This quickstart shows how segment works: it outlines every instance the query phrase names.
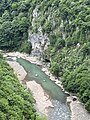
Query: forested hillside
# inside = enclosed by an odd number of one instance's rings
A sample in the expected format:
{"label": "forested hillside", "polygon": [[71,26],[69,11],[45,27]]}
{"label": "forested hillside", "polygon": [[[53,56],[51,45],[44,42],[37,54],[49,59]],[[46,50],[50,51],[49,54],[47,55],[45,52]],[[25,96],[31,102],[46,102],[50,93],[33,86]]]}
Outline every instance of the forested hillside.
{"label": "forested hillside", "polygon": [[12,51],[10,50],[18,50],[22,52],[23,51],[30,53],[31,49],[31,44],[27,42],[28,36],[28,29],[30,25],[30,22],[29,17],[31,16],[29,10],[30,12],[30,5],[31,7],[30,0],[25,0],[27,1],[21,0],[0,0],[0,49]]}
{"label": "forested hillside", "polygon": [[[51,60],[51,65],[50,69],[52,73],[59,77],[62,81],[64,86],[67,91],[75,93],[85,105],[85,107],[90,113],[90,0],[1,0],[0,3],[0,49],[9,50],[17,50],[28,52],[30,53],[31,49],[31,45],[27,43],[28,35],[28,29],[33,32],[38,32],[38,28],[41,27],[42,29],[43,34],[46,32],[48,36],[50,41],[50,45],[49,45],[47,50],[45,51],[44,52],[43,56],[46,57]],[[32,27],[33,12],[36,8],[38,13],[37,17],[34,22],[34,24]]]}
{"label": "forested hillside", "polygon": [[29,119],[34,120],[42,120],[44,119],[40,119],[38,115],[37,116],[36,111],[34,107],[34,102],[35,102],[33,98],[31,93],[25,88],[21,85],[19,81],[13,72],[15,72],[12,69],[5,61],[0,54],[0,120],[31,120]]}
{"label": "forested hillside", "polygon": [[40,17],[42,16],[42,19],[39,20],[41,20],[42,30],[48,34],[50,41],[50,45],[46,51],[45,52],[45,56],[50,59],[51,57],[51,65],[50,69],[52,73],[59,77],[62,81],[64,86],[67,91],[75,93],[85,105],[85,107],[90,113],[90,1],[88,0],[78,0],[80,1],[72,0],[62,0],[61,2],[57,0],[53,0],[55,1],[44,2],[46,3],[43,2],[41,6],[39,8],[41,12],[42,10]]}

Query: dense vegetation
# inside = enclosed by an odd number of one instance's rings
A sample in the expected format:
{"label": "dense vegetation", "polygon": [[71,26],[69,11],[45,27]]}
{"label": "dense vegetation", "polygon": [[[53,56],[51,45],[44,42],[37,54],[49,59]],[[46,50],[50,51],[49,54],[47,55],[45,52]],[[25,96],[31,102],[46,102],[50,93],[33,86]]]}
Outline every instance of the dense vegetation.
{"label": "dense vegetation", "polygon": [[22,86],[16,76],[13,72],[12,68],[8,65],[2,57],[0,54],[0,120],[44,120],[40,118],[39,117],[36,113],[36,111],[34,107],[34,102],[35,102],[33,98],[31,93],[27,89]]}
{"label": "dense vegetation", "polygon": [[[3,49],[16,50],[20,48],[20,51],[26,51],[28,54],[27,47],[29,50],[29,54],[31,50],[26,41],[28,38],[28,29],[33,32],[38,32],[38,28],[41,27],[42,29],[43,34],[47,32],[50,42],[48,49],[44,52],[44,56],[51,60],[51,65],[50,69],[52,73],[59,77],[62,81],[64,86],[67,91],[72,92],[78,95],[81,101],[85,104],[85,108],[90,112],[90,0],[38,0],[1,0],[0,3],[0,48]],[[38,9],[37,10],[38,15],[34,21],[34,25],[32,26],[31,24],[33,16],[33,11],[34,9]]]}
{"label": "dense vegetation", "polygon": [[[61,79],[64,86],[67,91],[75,93],[85,105],[85,107],[90,113],[90,1],[88,0],[51,0],[47,1],[45,0],[41,0],[43,1],[39,4],[37,4],[37,10],[38,16],[36,17],[34,26],[32,28],[33,32],[38,32],[38,29],[41,25],[43,34],[46,33],[47,33],[48,36],[50,41],[50,44],[48,48],[44,53],[44,57],[46,57],[49,59],[51,59],[51,66],[50,68],[51,72]],[[33,0],[35,1],[37,0]]]}
{"label": "dense vegetation", "polygon": [[[21,0],[0,0],[0,49],[12,51],[10,50],[18,50],[22,51],[22,50],[27,53],[30,53],[31,49],[31,44],[27,42],[28,36],[28,29],[30,25],[29,17],[30,17],[29,13],[30,7],[30,0],[23,1]],[[24,48],[29,48],[28,51]]]}

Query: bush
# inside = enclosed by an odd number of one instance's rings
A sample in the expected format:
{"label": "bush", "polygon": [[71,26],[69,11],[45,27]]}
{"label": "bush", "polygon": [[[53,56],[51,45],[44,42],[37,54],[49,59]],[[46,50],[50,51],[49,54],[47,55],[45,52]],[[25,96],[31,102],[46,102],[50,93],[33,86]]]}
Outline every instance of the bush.
{"label": "bush", "polygon": [[87,103],[86,101],[85,107],[90,113],[90,98]]}
{"label": "bush", "polygon": [[58,63],[54,62],[53,62],[50,69],[53,74],[57,76],[59,75],[59,67]]}
{"label": "bush", "polygon": [[26,41],[24,42],[23,42],[19,51],[22,52],[29,54],[31,53],[32,47],[30,42]]}

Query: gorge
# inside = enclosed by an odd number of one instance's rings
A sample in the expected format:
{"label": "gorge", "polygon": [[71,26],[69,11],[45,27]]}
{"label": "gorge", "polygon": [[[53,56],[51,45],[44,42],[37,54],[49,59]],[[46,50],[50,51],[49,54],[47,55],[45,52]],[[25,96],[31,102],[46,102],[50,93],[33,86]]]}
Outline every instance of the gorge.
{"label": "gorge", "polygon": [[[28,73],[26,79],[36,78],[35,79],[37,82],[34,81],[35,85],[41,86],[41,91],[44,91],[44,87],[48,95],[48,87],[50,91],[50,97],[52,101],[56,98],[53,104],[57,105],[55,111],[53,111],[57,117],[56,112],[57,114],[61,113],[62,118],[56,118],[56,119],[70,119],[70,110],[71,108],[71,116],[75,115],[71,119],[78,120],[83,119],[81,120],[86,120],[90,119],[90,1],[88,0],[28,0],[1,0],[0,3],[0,120],[14,120],[12,119],[18,120],[22,120],[22,119],[26,120],[30,119],[39,120],[45,119],[39,117],[36,112],[33,106],[33,99],[26,89],[19,83],[17,78],[12,69],[5,61],[5,59],[13,60],[12,66],[17,68],[17,72],[19,71],[18,67],[20,66],[24,67]],[[65,115],[63,109],[63,104],[56,102],[61,100],[60,94],[65,95],[63,91],[69,95],[67,98],[70,104],[70,109],[69,109],[67,104],[65,104]],[[42,66],[42,62],[45,67],[40,70],[37,64],[38,60]],[[56,86],[54,89],[60,91],[60,93],[54,91],[52,86]],[[20,73],[19,77],[23,76],[26,72],[24,71],[23,75]],[[55,119],[53,113],[50,117],[54,117],[49,119]],[[32,68],[32,71],[28,70],[28,66]],[[57,112],[57,107],[60,109],[59,113]],[[28,96],[28,99],[25,98],[25,96]],[[49,78],[45,76],[48,74]],[[49,80],[52,78],[53,82]],[[63,86],[62,90],[59,88]],[[61,112],[60,108],[62,108],[62,114]],[[39,72],[38,74],[33,71]],[[28,63],[29,60],[32,63]],[[40,79],[40,85],[38,83]],[[18,57],[18,62],[16,61]],[[42,72],[44,70],[45,74]],[[3,53],[4,59],[2,56]],[[32,81],[28,81],[29,83]],[[68,116],[67,118],[64,117]]]}

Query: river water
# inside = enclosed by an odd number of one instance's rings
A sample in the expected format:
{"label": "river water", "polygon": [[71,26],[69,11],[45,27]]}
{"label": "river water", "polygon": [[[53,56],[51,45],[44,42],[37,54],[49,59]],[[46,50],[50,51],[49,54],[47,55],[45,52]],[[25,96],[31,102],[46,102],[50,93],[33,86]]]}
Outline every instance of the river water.
{"label": "river water", "polygon": [[42,71],[40,67],[25,60],[21,58],[18,58],[17,60],[24,68],[27,72],[27,79],[30,80],[34,80],[41,85],[46,92],[47,92],[50,97],[51,100],[54,107],[54,108],[50,110],[49,115],[48,120],[70,120],[71,113],[69,107],[66,102],[66,94],[64,94],[64,93],[61,89],[61,88],[57,86],[54,82],[50,80],[48,76]]}

